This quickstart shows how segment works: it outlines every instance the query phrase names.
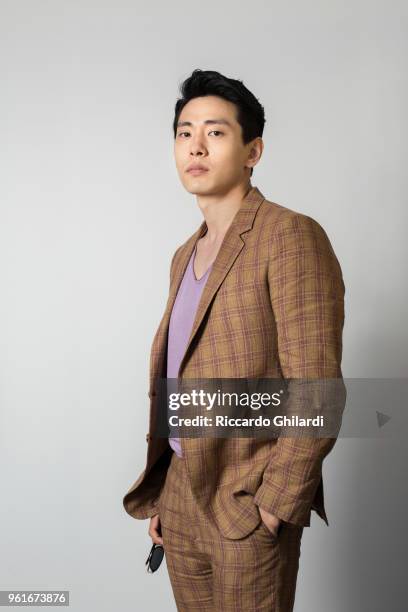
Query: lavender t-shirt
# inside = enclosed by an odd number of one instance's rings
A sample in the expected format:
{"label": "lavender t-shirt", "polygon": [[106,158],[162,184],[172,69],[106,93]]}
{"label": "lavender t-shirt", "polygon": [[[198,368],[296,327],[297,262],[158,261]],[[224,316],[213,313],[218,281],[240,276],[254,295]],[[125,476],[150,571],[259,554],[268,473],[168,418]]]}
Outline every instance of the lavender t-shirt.
{"label": "lavender t-shirt", "polygon": [[[167,359],[167,378],[178,378],[178,372],[181,361],[184,355],[193,325],[200,298],[212,267],[212,264],[203,276],[197,280],[194,273],[194,263],[196,252],[196,246],[191,256],[178,291],[173,307],[170,319],[168,336]],[[182,458],[182,452],[179,438],[169,437],[169,444],[178,456]]]}

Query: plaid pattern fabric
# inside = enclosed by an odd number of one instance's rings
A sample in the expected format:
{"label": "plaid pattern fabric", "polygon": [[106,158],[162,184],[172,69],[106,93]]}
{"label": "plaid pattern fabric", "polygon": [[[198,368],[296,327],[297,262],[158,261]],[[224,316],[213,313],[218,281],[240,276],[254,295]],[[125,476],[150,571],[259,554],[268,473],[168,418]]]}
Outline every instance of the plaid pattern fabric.
{"label": "plaid pattern fabric", "polygon": [[[202,294],[189,340],[179,371],[179,378],[294,378],[305,379],[342,378],[341,368],[345,289],[340,266],[325,231],[314,219],[267,200],[256,187],[251,187],[226,234]],[[335,438],[281,438],[271,440],[252,438],[180,438],[193,495],[201,508],[211,508],[219,530],[226,538],[239,539],[250,533],[259,522],[258,505],[285,521],[300,526],[309,526],[312,509],[328,524],[323,493],[322,462],[335,443]],[[159,378],[165,377],[167,338],[170,315],[183,275],[197,240],[205,233],[206,224],[204,220],[198,230],[176,250],[171,263],[169,296],[163,317],[153,340],[150,359],[150,418],[146,467],[123,498],[124,507],[132,517],[142,519],[157,513],[157,502],[164,484],[172,452],[166,438],[153,438],[157,415],[155,387]]]}
{"label": "plaid pattern fabric", "polygon": [[303,528],[283,523],[276,539],[259,517],[257,526],[243,539],[227,539],[219,532],[211,515],[211,509],[203,510],[197,504],[191,490],[185,460],[173,454],[163,490],[158,505],[166,564],[178,612],[202,612],[218,610],[223,611],[267,612],[274,611],[289,612],[293,610],[300,555],[301,539]]}

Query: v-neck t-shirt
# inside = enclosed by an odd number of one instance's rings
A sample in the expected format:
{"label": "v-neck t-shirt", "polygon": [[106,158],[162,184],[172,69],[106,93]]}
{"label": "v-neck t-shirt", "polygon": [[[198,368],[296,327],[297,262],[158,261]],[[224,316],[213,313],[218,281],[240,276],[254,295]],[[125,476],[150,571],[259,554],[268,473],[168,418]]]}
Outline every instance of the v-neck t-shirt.
{"label": "v-neck t-shirt", "polygon": [[[197,249],[196,245],[191,256],[182,280],[173,306],[169,324],[167,354],[167,378],[178,378],[179,367],[185,352],[191,332],[202,293],[213,265],[211,264],[203,276],[199,279],[196,278],[194,271],[194,263]],[[182,457],[181,443],[179,438],[169,437],[169,444],[178,456]]]}

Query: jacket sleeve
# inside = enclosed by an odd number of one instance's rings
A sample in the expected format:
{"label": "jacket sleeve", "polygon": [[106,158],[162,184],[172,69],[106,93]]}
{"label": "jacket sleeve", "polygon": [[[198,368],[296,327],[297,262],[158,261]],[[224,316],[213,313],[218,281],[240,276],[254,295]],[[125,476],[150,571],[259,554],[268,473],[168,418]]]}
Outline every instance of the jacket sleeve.
{"label": "jacket sleeve", "polygon": [[[340,266],[325,232],[317,222],[308,216],[293,212],[279,222],[270,242],[268,277],[270,298],[277,329],[279,358],[283,379],[293,379],[292,385],[302,386],[312,379],[340,379],[340,394],[344,387],[341,370],[342,346],[342,332],[344,321],[344,297],[345,289]],[[270,460],[264,473],[262,482],[256,493],[254,500],[257,505],[284,521],[301,526],[308,526],[312,502],[321,479],[323,458],[332,450],[337,437],[287,437],[279,437],[272,447]],[[285,413],[296,413],[296,402],[302,393],[290,393]]]}

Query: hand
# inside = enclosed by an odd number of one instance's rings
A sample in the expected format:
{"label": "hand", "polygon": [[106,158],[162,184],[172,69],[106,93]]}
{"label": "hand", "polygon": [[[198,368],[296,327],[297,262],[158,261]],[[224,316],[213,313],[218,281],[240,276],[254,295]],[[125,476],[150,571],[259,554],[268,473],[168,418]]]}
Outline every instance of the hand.
{"label": "hand", "polygon": [[159,514],[155,514],[157,515],[152,516],[150,520],[149,531],[148,530],[149,535],[152,539],[153,543],[163,545],[163,540],[161,534],[161,525],[160,523]]}
{"label": "hand", "polygon": [[266,511],[260,507],[258,507],[262,520],[273,536],[277,538],[280,525],[282,521],[274,515]]}

